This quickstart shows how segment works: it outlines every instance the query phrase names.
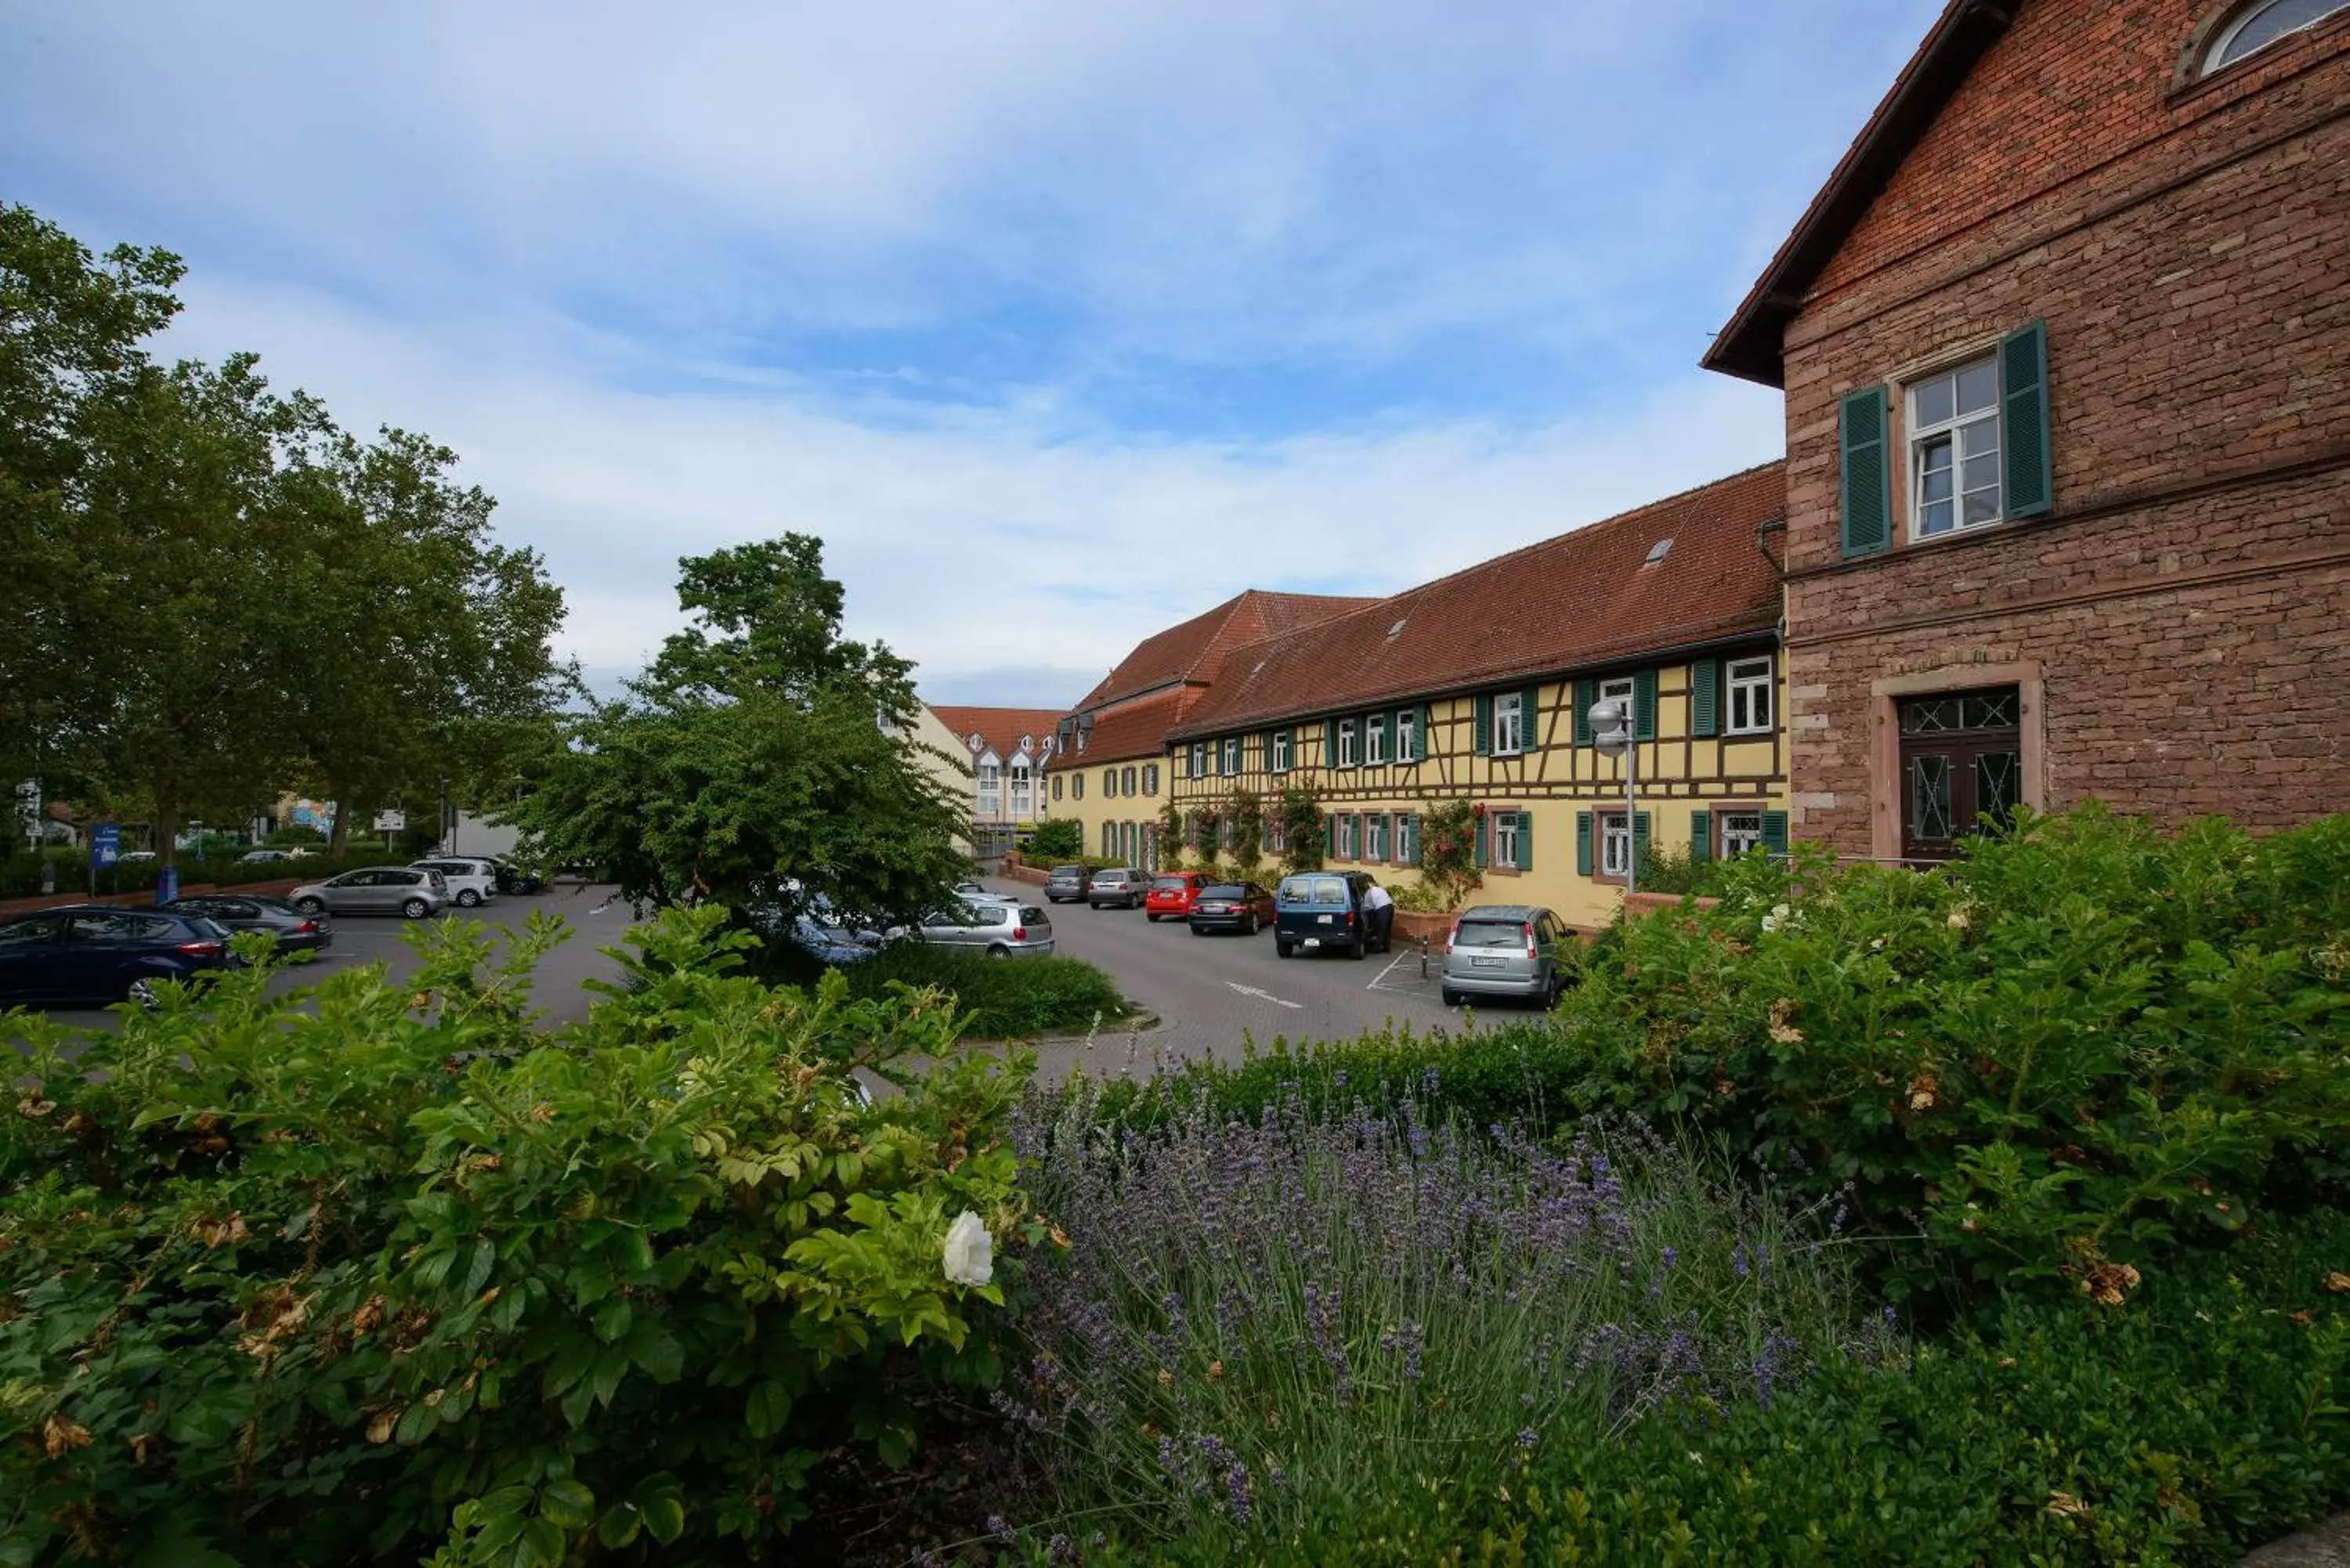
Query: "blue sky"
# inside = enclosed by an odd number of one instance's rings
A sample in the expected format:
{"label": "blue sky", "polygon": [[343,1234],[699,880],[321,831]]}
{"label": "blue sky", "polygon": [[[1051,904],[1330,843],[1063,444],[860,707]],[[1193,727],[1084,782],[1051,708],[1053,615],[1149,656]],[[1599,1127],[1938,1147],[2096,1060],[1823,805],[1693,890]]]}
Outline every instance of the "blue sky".
{"label": "blue sky", "polygon": [[1387,592],[1779,454],[1776,396],[1696,370],[1696,359],[1930,23],[1939,0],[1403,3],[1058,0],[821,5],[789,0],[411,0],[398,6],[0,0],[0,197],[36,206],[92,244],[162,243],[192,264],[177,352],[259,351],[276,380],[321,394],[348,425],[421,428],[461,451],[467,476],[501,498],[501,533],[545,551],[573,607],[563,646],[602,677],[631,670],[673,623],[676,556],[789,528],[822,534],[858,631],[917,658],[933,701],[1057,705],[1078,697],[1137,638],[1245,587]]}

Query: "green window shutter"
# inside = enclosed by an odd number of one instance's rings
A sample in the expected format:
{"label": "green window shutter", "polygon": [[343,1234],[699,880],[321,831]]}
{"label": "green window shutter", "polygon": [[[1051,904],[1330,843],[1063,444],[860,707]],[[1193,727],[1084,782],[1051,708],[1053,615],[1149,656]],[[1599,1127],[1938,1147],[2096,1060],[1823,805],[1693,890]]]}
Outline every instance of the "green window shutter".
{"label": "green window shutter", "polygon": [[1534,865],[1534,854],[1532,843],[1532,813],[1518,813],[1518,848],[1516,868],[1523,872],[1532,871]]}
{"label": "green window shutter", "polygon": [[1474,865],[1482,871],[1489,867],[1489,836],[1488,829],[1489,816],[1477,816],[1473,826],[1474,847]]}
{"label": "green window shutter", "polygon": [[1419,722],[1416,741],[1415,760],[1423,760],[1430,755],[1433,744],[1433,705],[1424,705],[1419,711]]}
{"label": "green window shutter", "polygon": [[1721,660],[1710,658],[1694,660],[1690,667],[1690,734],[1699,737],[1714,737],[1720,731]]}
{"label": "green window shutter", "polygon": [[1338,764],[1337,735],[1339,723],[1335,718],[1326,721],[1325,728],[1323,766],[1326,770],[1335,770]]}
{"label": "green window shutter", "polygon": [[1521,694],[1522,751],[1528,754],[1534,753],[1541,745],[1539,687],[1529,686]]}
{"label": "green window shutter", "polygon": [[1693,864],[1706,863],[1711,859],[1711,830],[1710,811],[1700,809],[1692,812],[1690,858]]}
{"label": "green window shutter", "polygon": [[1788,847],[1789,819],[1787,812],[1767,811],[1762,814],[1762,844],[1766,853],[1783,856]]}
{"label": "green window shutter", "polygon": [[2002,408],[2005,515],[2013,519],[2047,514],[2053,507],[2053,454],[2044,321],[2036,321],[2002,340],[2000,355]]}
{"label": "green window shutter", "polygon": [[1593,814],[1587,810],[1575,814],[1575,866],[1577,875],[1586,877],[1594,875]]}
{"label": "green window shutter", "polygon": [[1294,770],[1300,765],[1298,732],[1293,727],[1286,732],[1288,737],[1287,747],[1289,767]]}
{"label": "green window shutter", "polygon": [[1490,755],[1492,722],[1492,703],[1490,696],[1481,695],[1474,699],[1474,733],[1472,739],[1473,754]]}
{"label": "green window shutter", "polygon": [[1336,849],[1336,814],[1327,814],[1325,818],[1325,858],[1335,857]]}
{"label": "green window shutter", "polygon": [[1842,554],[1849,558],[1881,552],[1889,545],[1891,518],[1890,466],[1887,451],[1886,389],[1878,385],[1847,394],[1840,403],[1842,501]]}
{"label": "green window shutter", "polygon": [[1574,702],[1573,729],[1574,743],[1579,746],[1594,745],[1595,735],[1588,711],[1597,701],[1597,682],[1590,678],[1574,682]]}
{"label": "green window shutter", "polygon": [[1636,868],[1646,865],[1650,843],[1650,814],[1643,811],[1636,813],[1634,824],[1633,863]]}
{"label": "green window shutter", "polygon": [[1641,741],[1653,741],[1657,734],[1658,692],[1658,672],[1653,667],[1637,670],[1635,677],[1635,739]]}

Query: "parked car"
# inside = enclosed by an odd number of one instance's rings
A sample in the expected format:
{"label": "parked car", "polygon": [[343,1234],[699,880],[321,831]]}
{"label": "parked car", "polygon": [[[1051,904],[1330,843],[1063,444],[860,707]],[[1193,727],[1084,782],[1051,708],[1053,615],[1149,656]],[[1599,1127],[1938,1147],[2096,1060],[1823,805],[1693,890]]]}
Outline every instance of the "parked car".
{"label": "parked car", "polygon": [[535,895],[545,891],[546,880],[539,872],[521,867],[504,858],[487,857],[497,879],[497,889],[501,895],[513,896]]}
{"label": "parked car", "polygon": [[975,902],[1017,903],[1025,901],[1025,895],[1005,894],[990,891],[975,881],[964,881],[957,885],[955,891],[958,897]]}
{"label": "parked car", "polygon": [[1283,879],[1275,893],[1275,930],[1277,956],[1285,959],[1299,951],[1343,950],[1357,961],[1372,950],[1386,951],[1391,941],[1386,933],[1376,933],[1362,902],[1374,879],[1361,872],[1316,872],[1295,874]]}
{"label": "parked car", "polygon": [[167,911],[199,916],[232,932],[262,931],[273,936],[280,950],[323,950],[332,945],[332,923],[326,913],[308,914],[280,899],[240,893],[191,896],[157,907]]}
{"label": "parked car", "polygon": [[794,922],[793,940],[808,953],[826,964],[834,965],[860,961],[871,956],[881,944],[878,935],[825,922],[811,915],[802,915]]}
{"label": "parked car", "polygon": [[1154,923],[1164,918],[1184,919],[1190,914],[1201,889],[1210,884],[1211,878],[1201,873],[1163,873],[1153,878],[1145,905],[1148,917]]}
{"label": "parked car", "polygon": [[1141,872],[1123,867],[1095,871],[1087,896],[1087,902],[1096,909],[1113,904],[1130,909],[1142,907],[1149,894],[1149,880]]}
{"label": "parked car", "polygon": [[1088,896],[1093,874],[1089,868],[1080,866],[1063,866],[1053,868],[1044,888],[1047,902],[1085,901]]}
{"label": "parked car", "polygon": [[121,853],[118,857],[117,865],[139,865],[158,863],[160,857],[157,852],[150,850],[131,850]]}
{"label": "parked car", "polygon": [[303,850],[279,847],[256,847],[239,857],[240,864],[268,864],[290,862],[304,857],[307,852]]}
{"label": "parked car", "polygon": [[1445,944],[1441,982],[1443,1002],[1450,1007],[1472,995],[1534,1000],[1545,1007],[1556,1000],[1565,980],[1555,957],[1556,946],[1569,935],[1559,918],[1550,909],[1524,905],[1476,906],[1459,914]]}
{"label": "parked car", "polygon": [[[1253,882],[1242,884],[1210,884],[1199,889],[1187,919],[1193,935],[1203,936],[1213,930],[1229,930],[1253,937],[1261,928],[1277,922],[1277,909],[1273,893]],[[1158,898],[1158,889],[1154,887],[1152,898]]]}
{"label": "parked car", "polygon": [[452,900],[442,874],[424,868],[387,867],[357,869],[324,881],[297,886],[288,896],[288,901],[305,913],[398,913],[411,919],[423,919],[442,911]]}
{"label": "parked car", "polygon": [[156,1001],[155,985],[165,980],[186,981],[229,965],[228,931],[202,916],[168,909],[140,909],[109,906],[67,906],[0,921],[0,1003],[127,1002],[151,1006]]}
{"label": "parked car", "polygon": [[1038,906],[965,903],[925,917],[916,933],[921,940],[983,951],[992,958],[1047,956],[1055,950],[1055,939],[1048,913]]}
{"label": "parked car", "polygon": [[411,868],[437,872],[445,881],[452,899],[462,908],[476,908],[496,898],[499,890],[495,867],[487,860],[464,857],[438,857],[411,862]]}

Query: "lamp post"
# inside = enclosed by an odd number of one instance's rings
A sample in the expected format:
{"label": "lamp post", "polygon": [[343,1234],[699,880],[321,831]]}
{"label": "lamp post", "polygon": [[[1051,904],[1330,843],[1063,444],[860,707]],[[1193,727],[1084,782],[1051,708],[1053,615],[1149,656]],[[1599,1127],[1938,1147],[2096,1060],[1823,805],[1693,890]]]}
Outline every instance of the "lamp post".
{"label": "lamp post", "polygon": [[[1589,709],[1588,715],[1597,749],[1604,754],[1624,759],[1627,808],[1626,820],[1627,852],[1625,886],[1627,902],[1637,890],[1638,864],[1637,810],[1637,746],[1633,732],[1632,705],[1628,698],[1599,701]],[[1602,828],[1601,859],[1604,866],[1604,825]]]}

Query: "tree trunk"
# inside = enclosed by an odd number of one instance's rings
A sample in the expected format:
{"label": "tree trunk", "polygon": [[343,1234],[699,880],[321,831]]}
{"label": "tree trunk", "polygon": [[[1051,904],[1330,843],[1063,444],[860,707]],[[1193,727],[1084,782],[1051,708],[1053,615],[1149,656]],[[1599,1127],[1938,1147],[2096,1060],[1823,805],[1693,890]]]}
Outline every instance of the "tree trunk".
{"label": "tree trunk", "polygon": [[160,867],[176,868],[177,834],[181,807],[172,787],[159,786],[154,790],[155,808],[153,828]]}
{"label": "tree trunk", "polygon": [[350,812],[348,806],[348,791],[330,783],[328,795],[334,808],[328,848],[328,855],[338,859],[345,852],[348,844]]}

